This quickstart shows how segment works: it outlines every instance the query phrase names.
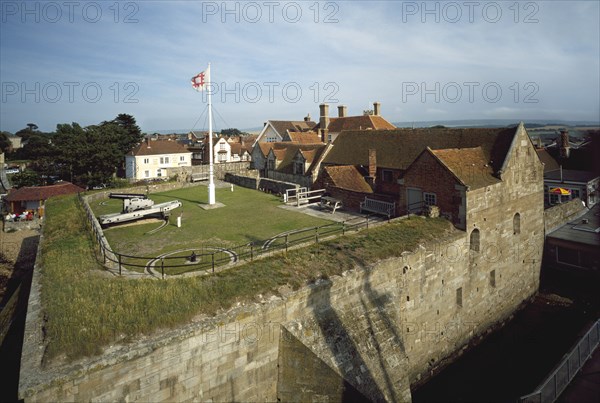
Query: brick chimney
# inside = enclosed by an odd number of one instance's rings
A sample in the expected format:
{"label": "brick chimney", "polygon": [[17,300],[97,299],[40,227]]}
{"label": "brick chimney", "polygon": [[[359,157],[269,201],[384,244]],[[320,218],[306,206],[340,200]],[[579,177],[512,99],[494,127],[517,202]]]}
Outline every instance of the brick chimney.
{"label": "brick chimney", "polygon": [[380,116],[380,112],[381,104],[378,102],[374,102],[373,107],[374,107],[373,111],[373,115],[376,116]]}
{"label": "brick chimney", "polygon": [[376,158],[376,150],[374,149],[369,149],[368,152],[368,174],[369,175],[364,178],[374,191],[375,190],[376,174],[377,167]]}
{"label": "brick chimney", "polygon": [[560,150],[560,155],[561,159],[565,159],[569,158],[570,151],[569,138],[569,134],[567,129],[562,129],[560,132],[559,144]]}
{"label": "brick chimney", "polygon": [[342,118],[347,116],[347,106],[343,105],[339,105],[338,108],[338,117]]}

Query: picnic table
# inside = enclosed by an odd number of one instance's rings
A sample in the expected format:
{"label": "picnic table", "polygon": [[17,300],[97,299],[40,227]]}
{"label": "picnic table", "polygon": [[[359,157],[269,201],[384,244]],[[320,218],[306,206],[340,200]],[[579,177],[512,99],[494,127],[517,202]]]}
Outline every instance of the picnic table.
{"label": "picnic table", "polygon": [[322,196],[321,199],[320,204],[321,208],[331,209],[332,210],[332,214],[334,214],[336,210],[342,206],[342,202],[338,199],[328,196]]}

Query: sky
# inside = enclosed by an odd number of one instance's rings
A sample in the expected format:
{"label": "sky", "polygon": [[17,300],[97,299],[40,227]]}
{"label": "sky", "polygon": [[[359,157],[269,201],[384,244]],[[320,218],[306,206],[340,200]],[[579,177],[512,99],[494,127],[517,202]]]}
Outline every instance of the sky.
{"label": "sky", "polygon": [[261,127],[266,120],[301,120],[308,114],[317,122],[321,103],[330,104],[330,116],[337,116],[337,105],[347,105],[348,115],[359,115],[380,101],[382,115],[390,122],[476,119],[551,120],[600,121],[600,1],[461,1],[449,2],[427,1],[255,1],[70,1],[4,1],[0,2],[0,130],[13,133],[34,122],[43,131],[54,131],[57,124],[76,122],[85,126],[112,119],[122,112],[133,115],[144,132],[207,129],[207,92],[195,92],[189,80],[211,63],[212,99],[215,130],[233,127],[242,129]]}

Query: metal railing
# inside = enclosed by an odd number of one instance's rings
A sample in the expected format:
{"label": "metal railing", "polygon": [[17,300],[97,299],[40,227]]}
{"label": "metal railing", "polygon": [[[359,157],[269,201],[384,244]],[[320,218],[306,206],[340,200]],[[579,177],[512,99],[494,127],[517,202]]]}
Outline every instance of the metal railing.
{"label": "metal railing", "polygon": [[578,342],[575,347],[571,350],[555,369],[536,389],[533,393],[520,397],[518,402],[525,403],[531,403],[552,402],[556,401],[576,375],[581,368],[590,357],[599,344],[600,336],[600,319],[598,319]]}
{"label": "metal railing", "polygon": [[163,279],[167,276],[178,275],[186,273],[204,271],[210,273],[234,265],[243,261],[250,261],[265,256],[269,256],[289,250],[300,245],[306,246],[321,242],[326,238],[369,227],[375,220],[369,216],[355,218],[341,222],[336,222],[321,226],[290,231],[280,234],[268,239],[255,241],[231,247],[210,247],[190,248],[156,256],[140,256],[125,254],[112,250],[104,235],[103,230],[84,197],[80,194],[79,199],[86,214],[89,227],[98,249],[99,263],[122,276],[124,271],[137,273],[144,272],[152,274]]}

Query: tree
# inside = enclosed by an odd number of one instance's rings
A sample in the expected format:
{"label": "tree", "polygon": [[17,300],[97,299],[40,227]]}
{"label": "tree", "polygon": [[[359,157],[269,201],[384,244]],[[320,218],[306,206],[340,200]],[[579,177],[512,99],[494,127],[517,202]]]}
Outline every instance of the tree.
{"label": "tree", "polygon": [[20,130],[15,133],[15,135],[20,137],[22,138],[22,142],[26,142],[33,134],[40,134],[42,133],[38,131],[38,126],[34,123],[28,123],[26,128]]}
{"label": "tree", "polygon": [[221,134],[223,135],[232,136],[239,136],[243,134],[239,129],[235,128],[229,128],[227,129],[221,130]]}
{"label": "tree", "polygon": [[12,144],[8,137],[10,133],[2,131],[1,133],[0,131],[0,153],[6,153],[12,146]]}

